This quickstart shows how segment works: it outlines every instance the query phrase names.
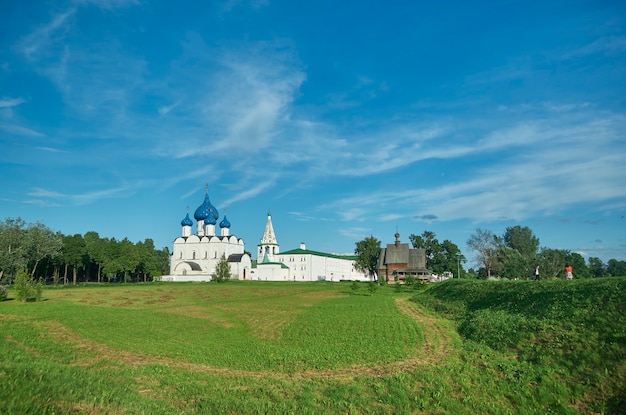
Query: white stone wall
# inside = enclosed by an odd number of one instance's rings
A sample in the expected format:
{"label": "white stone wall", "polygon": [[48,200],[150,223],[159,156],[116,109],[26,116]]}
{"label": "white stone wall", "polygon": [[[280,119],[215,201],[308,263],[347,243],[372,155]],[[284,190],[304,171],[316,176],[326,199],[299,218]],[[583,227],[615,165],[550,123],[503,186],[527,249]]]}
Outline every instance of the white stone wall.
{"label": "white stone wall", "polygon": [[280,263],[266,263],[264,264],[257,264],[256,268],[252,270],[252,279],[260,281],[294,281],[289,268],[283,268]]}
{"label": "white stone wall", "polygon": [[369,277],[363,273],[358,271],[354,267],[354,260],[317,255],[306,253],[282,254],[277,255],[277,261],[287,265],[290,269],[290,273],[294,281],[314,281],[323,280],[336,282],[343,280],[370,281]]}

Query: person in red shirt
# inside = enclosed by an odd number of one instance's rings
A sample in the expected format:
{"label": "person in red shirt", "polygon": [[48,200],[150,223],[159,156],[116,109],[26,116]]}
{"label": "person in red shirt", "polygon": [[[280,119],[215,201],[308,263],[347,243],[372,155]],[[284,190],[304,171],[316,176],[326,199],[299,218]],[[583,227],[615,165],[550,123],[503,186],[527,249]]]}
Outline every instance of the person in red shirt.
{"label": "person in red shirt", "polygon": [[569,264],[566,264],[565,268],[566,274],[566,279],[570,280],[573,279],[572,268],[573,267]]}

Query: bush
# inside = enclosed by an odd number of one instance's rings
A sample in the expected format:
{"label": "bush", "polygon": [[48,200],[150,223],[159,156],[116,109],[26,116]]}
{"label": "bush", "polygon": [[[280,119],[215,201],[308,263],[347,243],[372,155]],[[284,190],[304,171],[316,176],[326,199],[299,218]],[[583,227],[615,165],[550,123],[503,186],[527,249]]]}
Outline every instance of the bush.
{"label": "bush", "polygon": [[230,267],[224,253],[216,266],[215,274],[214,272],[211,276],[213,281],[219,283],[225,282],[230,280],[231,274]]}
{"label": "bush", "polygon": [[0,301],[3,301],[7,299],[8,297],[8,292],[5,286],[0,285]]}
{"label": "bush", "polygon": [[41,280],[37,281],[30,277],[26,271],[22,270],[17,275],[15,279],[14,285],[16,292],[16,297],[18,301],[28,302],[33,301],[40,301],[43,289],[43,284]]}
{"label": "bush", "polygon": [[368,285],[368,290],[370,294],[371,295],[372,295],[378,290],[379,286],[374,282],[369,282]]}

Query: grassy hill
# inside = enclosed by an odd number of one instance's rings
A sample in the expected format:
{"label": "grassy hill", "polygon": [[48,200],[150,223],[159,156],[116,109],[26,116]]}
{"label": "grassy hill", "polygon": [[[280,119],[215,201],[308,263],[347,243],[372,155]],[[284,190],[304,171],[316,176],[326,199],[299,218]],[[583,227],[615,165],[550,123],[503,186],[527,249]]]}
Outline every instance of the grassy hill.
{"label": "grassy hill", "polygon": [[340,283],[280,283],[232,282],[225,284],[156,284],[88,286],[45,290],[42,302],[25,304],[12,300],[0,303],[0,414],[38,413],[114,414],[383,413],[527,414],[562,413],[619,413],[624,410],[626,355],[624,310],[626,278],[588,281],[495,282],[453,281],[435,285],[410,287],[383,287],[372,295],[366,286]]}
{"label": "grassy hill", "polygon": [[477,281],[457,280],[434,286],[412,299],[455,321],[458,331],[465,341],[466,349],[485,346],[509,360],[497,363],[496,374],[525,389],[536,388],[539,394],[546,394],[546,403],[556,400],[554,413],[560,412],[558,402],[568,402],[569,406],[584,413],[626,413],[626,277],[590,280],[508,281]]}

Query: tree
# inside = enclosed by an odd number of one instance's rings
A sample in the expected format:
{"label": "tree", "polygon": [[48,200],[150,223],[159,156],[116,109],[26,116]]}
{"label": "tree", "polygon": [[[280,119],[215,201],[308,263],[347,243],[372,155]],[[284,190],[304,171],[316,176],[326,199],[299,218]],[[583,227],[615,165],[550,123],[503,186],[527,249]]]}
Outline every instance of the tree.
{"label": "tree", "polygon": [[358,270],[367,274],[376,281],[380,283],[377,276],[379,256],[380,257],[381,243],[377,238],[370,236],[356,243],[355,251],[354,252],[357,257],[355,261],[355,268]]}
{"label": "tree", "polygon": [[439,264],[439,257],[441,253],[441,248],[439,242],[436,238],[435,233],[430,231],[425,230],[420,236],[412,234],[408,236],[414,248],[425,249],[425,253],[428,265],[430,266],[434,263]]}
{"label": "tree", "polygon": [[139,267],[141,260],[140,253],[136,245],[127,238],[120,241],[117,251],[118,255],[118,263],[122,272],[124,282],[131,282],[131,273]]}
{"label": "tree", "polygon": [[461,255],[459,247],[455,244],[448,240],[444,240],[441,244],[437,239],[435,233],[430,231],[425,231],[420,235],[409,234],[409,240],[411,241],[413,248],[418,248],[425,249],[427,263],[427,267],[435,273],[440,274],[446,271],[453,272],[453,274],[460,273],[460,263],[465,261],[465,258]]}
{"label": "tree", "polygon": [[537,254],[539,247],[539,239],[535,236],[530,228],[517,225],[512,227],[507,227],[501,239],[498,239],[501,248],[505,247],[517,251],[519,255],[515,254],[509,250],[504,249],[498,258],[501,269],[506,276],[517,278],[528,278],[532,273],[537,261]]}
{"label": "tree", "polygon": [[534,257],[539,249],[539,240],[533,233],[529,227],[517,225],[512,227],[507,227],[503,236],[503,238],[505,245],[518,251],[523,257]]}
{"label": "tree", "polygon": [[611,276],[626,276],[626,261],[621,261],[614,259],[609,259],[608,263],[607,264],[607,274]]}
{"label": "tree", "polygon": [[72,236],[64,236],[62,240],[63,244],[62,249],[62,255],[64,266],[64,283],[67,284],[67,274],[68,266],[72,267],[73,281],[73,285],[76,285],[77,281],[77,268],[80,263],[82,263],[83,259],[87,252],[85,242],[81,234],[76,234]]}
{"label": "tree", "polygon": [[169,272],[169,267],[170,253],[168,247],[165,247],[160,250],[156,251],[159,266],[158,271],[158,275],[167,275]]}
{"label": "tree", "polygon": [[34,277],[35,271],[39,262],[40,261],[45,258],[53,258],[59,255],[63,246],[62,237],[54,232],[42,223],[36,221],[36,223],[28,226],[26,234],[26,251],[28,263],[32,265],[32,270],[29,276]]}
{"label": "tree", "polygon": [[531,275],[525,272],[525,263],[521,253],[515,249],[512,248],[505,245],[499,245],[497,251],[497,261],[499,265],[498,270],[501,276],[512,279],[528,278]]}
{"label": "tree", "polygon": [[26,240],[25,236],[26,232],[24,220],[18,217],[17,219],[6,218],[5,221],[0,223],[0,281],[5,276],[13,277],[20,270],[27,266],[26,245]]}
{"label": "tree", "polygon": [[497,247],[497,242],[495,237],[491,231],[477,228],[474,234],[470,235],[467,244],[472,250],[476,251],[476,259],[485,269],[487,274],[487,278],[491,278],[491,272],[497,264],[497,259],[496,255]]}
{"label": "tree", "polygon": [[211,276],[213,281],[220,283],[224,282],[229,281],[231,277],[231,273],[230,266],[226,258],[225,254],[222,254],[222,256],[218,262],[216,266],[215,272]]}
{"label": "tree", "polygon": [[567,263],[568,251],[560,249],[555,249],[543,248],[538,255],[538,262],[540,266],[541,274],[547,278],[555,278],[563,273],[565,264]]}
{"label": "tree", "polygon": [[573,252],[569,252],[566,258],[566,264],[570,264],[573,269],[573,274],[575,278],[588,278],[590,275],[589,270],[587,266],[583,257],[578,253]]}
{"label": "tree", "polygon": [[105,261],[107,256],[106,252],[107,242],[109,242],[105,239],[102,239],[97,232],[92,231],[85,233],[84,238],[87,254],[91,261],[97,264],[97,282],[100,283],[101,281],[101,272]]}
{"label": "tree", "polygon": [[588,266],[591,277],[596,277],[594,278],[602,277],[606,275],[606,268],[602,260],[596,257],[589,257],[588,260]]}
{"label": "tree", "polygon": [[441,243],[442,267],[443,271],[449,271],[454,273],[452,274],[460,274],[456,276],[460,278],[463,268],[462,264],[466,261],[465,257],[461,253],[460,249],[457,245],[446,239]]}

